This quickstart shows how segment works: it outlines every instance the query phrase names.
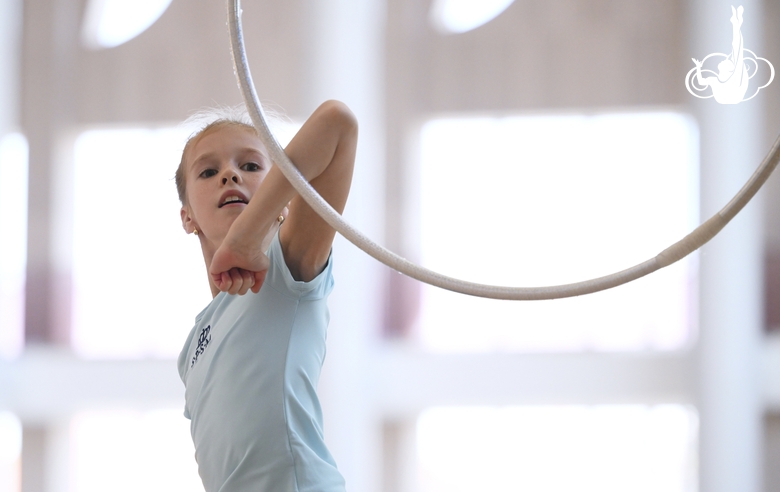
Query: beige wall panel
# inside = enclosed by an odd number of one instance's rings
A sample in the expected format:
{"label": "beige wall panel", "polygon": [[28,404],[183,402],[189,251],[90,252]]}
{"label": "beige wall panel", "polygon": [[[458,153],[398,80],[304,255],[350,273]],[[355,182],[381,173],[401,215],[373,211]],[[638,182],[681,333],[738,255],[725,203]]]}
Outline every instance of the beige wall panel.
{"label": "beige wall panel", "polygon": [[764,479],[766,492],[780,492],[780,466],[777,465],[780,463],[780,415],[776,414],[767,414],[764,421],[765,425],[764,446]]}
{"label": "beige wall panel", "polygon": [[[776,172],[767,183],[762,193],[765,200],[765,229],[767,237],[767,254],[774,255],[780,262],[780,173]],[[765,1],[764,6],[765,11],[763,54],[757,53],[772,62],[776,71],[780,71],[780,17],[780,2],[774,1]],[[757,98],[759,102],[767,104],[765,146],[767,151],[780,133],[780,74],[776,73],[776,78],[771,85],[760,93],[764,100]],[[780,277],[774,281],[780,286]],[[780,297],[773,302],[780,304]]]}
{"label": "beige wall panel", "polygon": [[[392,15],[389,27],[389,74],[415,67],[413,82],[417,92],[418,109],[438,111],[513,110],[520,109],[682,103],[686,92],[681,82],[688,56],[679,49],[684,43],[684,24],[682,3],[675,0],[644,2],[637,0],[551,0],[518,0],[496,19],[472,31],[456,35],[441,35],[426,24],[428,2],[402,0],[413,5],[395,10],[402,15]],[[409,23],[408,18],[414,14],[421,20]]]}
{"label": "beige wall panel", "polygon": [[[764,187],[759,196],[764,207],[764,227],[766,251],[765,288],[766,325],[771,330],[780,330],[780,172],[775,171]],[[774,65],[776,71],[780,69],[780,28],[780,2],[767,0],[764,4],[764,39],[762,52],[757,54],[766,58]],[[780,134],[780,84],[777,78],[757,98],[756,103],[767,104],[764,143],[766,151]],[[774,416],[770,423],[774,422],[775,436],[767,436],[768,440],[774,439],[775,452],[774,459],[776,464],[779,456],[780,442],[778,430],[780,426],[780,417]],[[772,469],[767,476],[768,490],[780,490],[780,474]],[[769,425],[770,432],[773,427]]]}
{"label": "beige wall panel", "polygon": [[[83,123],[141,121],[171,121],[180,120],[196,109],[217,104],[238,104],[241,98],[233,72],[226,18],[226,2],[219,0],[174,0],[169,8],[155,24],[136,38],[116,48],[97,51],[78,50],[78,120]],[[264,102],[271,102],[294,114],[303,112],[299,102],[305,83],[305,64],[306,23],[302,1],[249,0],[245,2],[243,19],[248,55],[259,94]]]}

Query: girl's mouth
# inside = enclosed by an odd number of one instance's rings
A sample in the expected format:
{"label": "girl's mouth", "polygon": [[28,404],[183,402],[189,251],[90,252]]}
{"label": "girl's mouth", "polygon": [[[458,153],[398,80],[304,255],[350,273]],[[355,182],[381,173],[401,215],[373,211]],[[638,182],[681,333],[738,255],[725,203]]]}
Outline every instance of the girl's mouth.
{"label": "girl's mouth", "polygon": [[220,201],[218,208],[222,208],[223,206],[241,204],[248,205],[248,200],[241,194],[234,191],[230,191],[225,193]]}

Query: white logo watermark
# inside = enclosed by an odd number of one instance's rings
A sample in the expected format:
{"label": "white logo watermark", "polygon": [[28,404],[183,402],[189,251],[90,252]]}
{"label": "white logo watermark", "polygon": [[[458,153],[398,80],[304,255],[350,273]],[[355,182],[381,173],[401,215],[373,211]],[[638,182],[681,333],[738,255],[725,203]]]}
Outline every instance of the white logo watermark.
{"label": "white logo watermark", "polygon": [[[716,53],[710,54],[700,61],[692,59],[696,66],[687,73],[685,81],[686,87],[690,93],[696,97],[705,99],[713,96],[719,104],[736,104],[751,99],[757,95],[760,90],[768,86],[774,78],[774,68],[768,60],[757,56],[754,52],[744,47],[743,37],[741,31],[743,20],[742,16],[744,9],[740,5],[737,10],[732,6],[732,16],[730,20],[732,25],[732,50],[730,54]],[[766,68],[758,69],[765,66],[758,61],[766,63],[769,69],[769,77],[766,83],[758,87],[746,98],[751,81],[759,72],[766,74]],[[711,59],[710,66],[717,62],[717,73],[713,70],[704,68],[705,63]],[[701,95],[696,93],[707,93],[709,88],[712,92],[707,95]],[[752,84],[756,88],[757,81]]]}

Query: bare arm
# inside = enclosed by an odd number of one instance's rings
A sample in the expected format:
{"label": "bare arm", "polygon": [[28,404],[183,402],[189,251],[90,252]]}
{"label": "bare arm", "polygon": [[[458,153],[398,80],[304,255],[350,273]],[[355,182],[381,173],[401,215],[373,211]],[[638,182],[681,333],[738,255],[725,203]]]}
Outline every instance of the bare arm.
{"label": "bare arm", "polygon": [[[259,246],[266,232],[289,202],[289,213],[280,233],[280,240],[287,265],[295,279],[301,281],[311,281],[323,268],[328,258],[335,233],[298,195],[278,168],[274,166],[242,213],[237,217],[212,261],[210,272],[221,290],[228,290],[218,280],[221,273],[236,267],[256,273],[252,291],[259,292],[267,267],[267,259]],[[343,212],[350,189],[357,142],[357,123],[351,111],[342,103],[329,100],[316,109],[284,151],[303,175],[327,202],[331,204],[339,213]]]}
{"label": "bare arm", "polygon": [[[292,140],[285,150],[287,154],[322,197],[339,213],[343,212],[351,186],[358,135],[356,119],[346,106],[335,101],[328,101],[318,108]],[[296,280],[309,281],[319,274],[328,259],[335,232],[296,192],[289,206],[289,215],[280,233],[281,243],[289,269]],[[304,167],[320,171],[310,177],[303,171]]]}

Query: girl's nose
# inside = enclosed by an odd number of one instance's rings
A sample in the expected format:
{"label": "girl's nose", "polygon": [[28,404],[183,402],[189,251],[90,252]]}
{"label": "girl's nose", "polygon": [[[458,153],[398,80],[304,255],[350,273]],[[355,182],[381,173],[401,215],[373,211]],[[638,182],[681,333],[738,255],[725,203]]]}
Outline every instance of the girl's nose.
{"label": "girl's nose", "polygon": [[227,174],[223,176],[222,181],[222,185],[228,184],[227,183],[229,179],[236,183],[240,182],[239,181],[238,175],[234,172],[229,170]]}

